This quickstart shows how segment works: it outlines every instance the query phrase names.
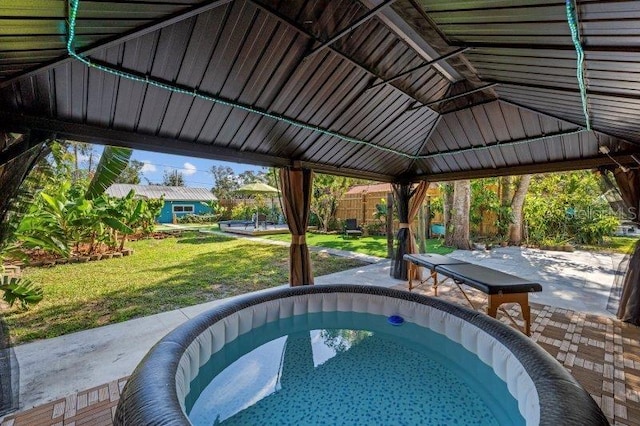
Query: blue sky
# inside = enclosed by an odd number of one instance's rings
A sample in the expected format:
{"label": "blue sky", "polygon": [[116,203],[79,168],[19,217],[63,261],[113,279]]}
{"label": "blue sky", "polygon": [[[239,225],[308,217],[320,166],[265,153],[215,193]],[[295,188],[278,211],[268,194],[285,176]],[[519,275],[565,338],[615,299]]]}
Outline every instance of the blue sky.
{"label": "blue sky", "polygon": [[144,162],[142,184],[148,184],[147,179],[152,183],[161,183],[164,171],[167,170],[172,171],[177,170],[183,174],[186,186],[193,187],[200,187],[209,188],[213,187],[214,182],[210,170],[213,165],[219,166],[220,165],[231,167],[236,174],[249,170],[257,171],[265,169],[261,167],[250,165],[197,158],[134,150],[132,155],[132,159]]}
{"label": "blue sky", "polygon": [[[180,156],[138,150],[134,150],[131,158],[145,163],[141,179],[141,184],[154,183],[161,183],[163,178],[164,170],[172,171],[177,170],[183,174],[186,186],[195,187],[212,188],[214,184],[210,170],[213,165],[220,166],[227,166],[232,168],[236,175],[248,170],[259,171],[267,171],[264,167],[229,162],[210,160],[192,157]],[[103,148],[99,145],[93,145],[94,151],[99,157]],[[81,162],[86,166],[87,158],[81,158]]]}

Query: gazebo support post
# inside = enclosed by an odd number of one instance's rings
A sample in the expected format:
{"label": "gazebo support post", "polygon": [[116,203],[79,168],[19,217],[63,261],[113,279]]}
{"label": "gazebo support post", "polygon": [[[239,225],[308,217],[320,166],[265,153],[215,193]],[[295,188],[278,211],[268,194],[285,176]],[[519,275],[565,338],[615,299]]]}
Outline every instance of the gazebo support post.
{"label": "gazebo support post", "polygon": [[292,238],[290,249],[290,276],[289,280],[290,286],[310,285],[314,284],[312,268],[309,252],[306,242],[306,231],[308,226],[312,189],[313,174],[310,169],[289,167],[280,169],[280,179],[284,212]]}
{"label": "gazebo support post", "polygon": [[392,277],[402,280],[407,280],[408,276],[408,270],[407,263],[403,259],[404,254],[417,252],[415,239],[410,228],[410,225],[416,217],[424,199],[426,196],[429,185],[428,181],[422,181],[413,189],[410,183],[392,184],[395,197],[396,210],[398,213],[398,218],[400,222],[397,237],[398,244],[392,264],[390,273]]}

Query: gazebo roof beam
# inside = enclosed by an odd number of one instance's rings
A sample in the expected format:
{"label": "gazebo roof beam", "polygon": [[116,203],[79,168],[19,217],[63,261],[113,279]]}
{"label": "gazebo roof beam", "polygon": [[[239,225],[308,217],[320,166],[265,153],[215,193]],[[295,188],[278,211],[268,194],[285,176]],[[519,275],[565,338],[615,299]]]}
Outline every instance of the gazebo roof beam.
{"label": "gazebo roof beam", "polygon": [[[519,82],[513,82],[505,80],[485,79],[495,85],[523,87],[523,88],[555,91],[559,92],[576,94],[577,96],[581,95],[578,89],[572,89],[563,87],[551,86]],[[590,95],[597,96],[622,98],[640,101],[640,96],[627,93],[620,93],[622,92],[615,93],[603,91],[589,90],[586,92]]]}
{"label": "gazebo roof beam", "polygon": [[159,152],[176,155],[182,155],[265,166],[284,167],[297,163],[305,167],[311,168],[320,172],[389,182],[393,180],[393,176],[374,172],[338,167],[296,159],[282,157],[254,152],[242,151],[220,146],[199,144],[180,140],[113,129],[47,118],[18,114],[4,111],[0,111],[0,120],[3,130],[27,132],[23,129],[51,134],[57,137],[91,143],[126,147],[141,150]]}
{"label": "gazebo roof beam", "polygon": [[[382,11],[379,15],[378,19],[383,22],[386,26],[400,38],[406,42],[417,54],[427,61],[432,60],[440,55],[429,43],[396,12],[391,7]],[[446,79],[453,83],[462,80],[463,78],[456,69],[445,62],[433,65]],[[380,2],[380,0],[362,0],[364,5],[372,6]]]}
{"label": "gazebo roof beam", "polygon": [[[583,126],[583,124],[565,118],[561,118],[547,112],[542,111],[537,109],[526,106],[518,102],[515,102],[501,96],[498,100],[499,102],[511,105],[524,110],[537,114],[555,119],[564,121],[568,123],[580,126]],[[599,133],[612,138],[618,139],[624,142],[634,145],[640,146],[640,144],[636,143],[612,134],[595,129],[592,129],[593,132]]]}
{"label": "gazebo roof beam", "polygon": [[[518,43],[475,42],[453,41],[450,46],[463,48],[466,47],[474,49],[500,49],[525,50],[544,50],[567,51],[575,52],[575,48],[573,44],[540,44]],[[583,48],[585,54],[605,52],[636,53],[640,52],[640,45],[588,45]]]}
{"label": "gazebo roof beam", "polygon": [[553,162],[530,164],[515,166],[476,170],[471,170],[419,175],[411,178],[414,180],[427,180],[433,182],[438,182],[489,177],[508,176],[542,173],[561,172],[585,169],[591,169],[603,166],[615,166],[619,164],[637,164],[633,159],[631,154],[619,154],[619,155],[591,157],[574,160],[566,160]]}
{"label": "gazebo roof beam", "polygon": [[434,101],[421,105],[410,108],[406,111],[411,111],[420,109],[441,103],[460,98],[471,94],[489,89],[498,85],[499,83],[495,82],[477,88],[466,91],[465,92],[450,96]]}
{"label": "gazebo roof beam", "polygon": [[303,59],[303,61],[307,60],[325,48],[344,36],[353,31],[373,17],[377,15],[381,10],[390,5],[396,2],[398,0],[387,0],[387,1],[377,6],[373,9],[351,24],[346,28],[340,31],[326,41],[322,43],[317,47],[311,50]]}
{"label": "gazebo roof beam", "polygon": [[[248,0],[262,10],[288,25],[299,33],[318,43],[323,43],[321,41],[301,27],[298,23],[285,16],[276,10],[275,10],[269,6],[263,4],[257,0]],[[381,80],[384,80],[384,78],[365,65],[360,63],[332,46],[327,46],[327,49],[336,54],[356,67]],[[422,102],[412,94],[407,92],[396,86],[391,85],[393,88],[403,93],[417,102]]]}
{"label": "gazebo roof beam", "polygon": [[367,88],[367,90],[372,89],[379,86],[390,83],[408,75],[416,71],[420,70],[424,68],[430,67],[442,61],[449,59],[458,55],[465,52],[471,48],[465,47],[454,51],[442,56],[410,69],[399,74],[393,77],[374,84]]}

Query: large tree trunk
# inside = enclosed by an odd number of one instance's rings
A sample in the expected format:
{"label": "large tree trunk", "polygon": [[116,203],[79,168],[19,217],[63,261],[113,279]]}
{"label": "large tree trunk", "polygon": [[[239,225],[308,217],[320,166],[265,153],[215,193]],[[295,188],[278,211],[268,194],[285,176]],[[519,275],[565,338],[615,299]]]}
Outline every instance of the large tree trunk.
{"label": "large tree trunk", "polygon": [[451,222],[451,212],[453,204],[453,186],[451,183],[447,183],[442,186],[443,194],[443,218],[445,229],[449,229]]}
{"label": "large tree trunk", "polygon": [[500,182],[500,203],[502,207],[507,207],[511,204],[512,200],[511,187],[511,176],[504,176],[499,178]]}
{"label": "large tree trunk", "polygon": [[512,176],[504,176],[499,178],[499,185],[500,191],[499,195],[500,203],[500,207],[498,213],[497,229],[499,238],[503,241],[507,241],[509,237],[510,228],[512,220],[511,209],[511,205],[513,197],[512,182]]}
{"label": "large tree trunk", "polygon": [[532,175],[525,175],[521,176],[516,190],[513,197],[511,204],[512,218],[512,222],[509,229],[509,244],[514,245],[520,245],[522,241],[523,219],[523,207],[526,195],[531,181]]}
{"label": "large tree trunk", "polygon": [[461,180],[454,183],[453,200],[451,212],[451,221],[450,226],[446,229],[445,244],[448,246],[466,250],[472,249],[469,237],[469,221],[470,199],[471,189],[470,180]]}

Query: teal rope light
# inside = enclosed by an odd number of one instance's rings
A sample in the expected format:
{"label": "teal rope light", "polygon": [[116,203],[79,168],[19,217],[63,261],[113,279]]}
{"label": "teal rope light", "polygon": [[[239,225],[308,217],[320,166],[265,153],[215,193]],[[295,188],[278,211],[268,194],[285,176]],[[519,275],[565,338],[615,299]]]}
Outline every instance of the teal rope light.
{"label": "teal rope light", "polygon": [[[67,51],[70,56],[89,67],[129,80],[143,83],[166,90],[173,93],[178,93],[238,109],[283,122],[300,128],[317,132],[328,136],[335,137],[354,144],[366,146],[380,151],[404,157],[413,160],[419,160],[476,151],[481,151],[505,145],[512,146],[524,144],[561,135],[546,136],[494,144],[489,146],[481,145],[453,151],[423,155],[414,155],[397,150],[380,146],[364,140],[359,139],[283,116],[258,109],[254,107],[219,97],[203,93],[195,89],[187,89],[151,78],[124,71],[92,61],[86,57],[76,53],[74,45],[77,13],[79,8],[79,0],[70,0],[70,7],[68,27]],[[568,135],[583,132],[583,129],[569,131],[563,135]]]}
{"label": "teal rope light", "polygon": [[94,62],[76,52],[74,46],[76,20],[79,7],[79,0],[70,0],[69,26],[67,43],[66,47],[69,55],[89,67],[120,77],[133,81],[140,82],[172,92],[186,95],[238,109],[287,123],[294,126],[344,140],[348,142],[373,148],[385,152],[390,153],[412,159],[416,159],[415,155],[410,154],[397,150],[380,146],[364,140],[358,139],[333,131],[306,123],[280,115],[261,110],[251,106],[203,93],[195,89],[189,90],[154,79],[147,76],[143,77],[138,75]]}
{"label": "teal rope light", "polygon": [[585,117],[586,127],[587,130],[591,130],[590,119],[588,108],[587,91],[584,76],[584,51],[581,44],[577,10],[574,0],[566,0],[566,11],[568,24],[571,32],[572,39],[577,55],[577,77],[582,103],[583,113]]}
{"label": "teal rope light", "polygon": [[416,159],[426,159],[469,152],[488,150],[492,148],[495,148],[503,146],[513,146],[524,145],[529,143],[561,136],[568,136],[585,132],[587,130],[583,128],[579,128],[577,129],[569,130],[560,134],[544,135],[538,137],[521,139],[513,141],[497,142],[490,145],[483,145],[477,146],[439,153],[435,153],[418,156],[416,156]]}

